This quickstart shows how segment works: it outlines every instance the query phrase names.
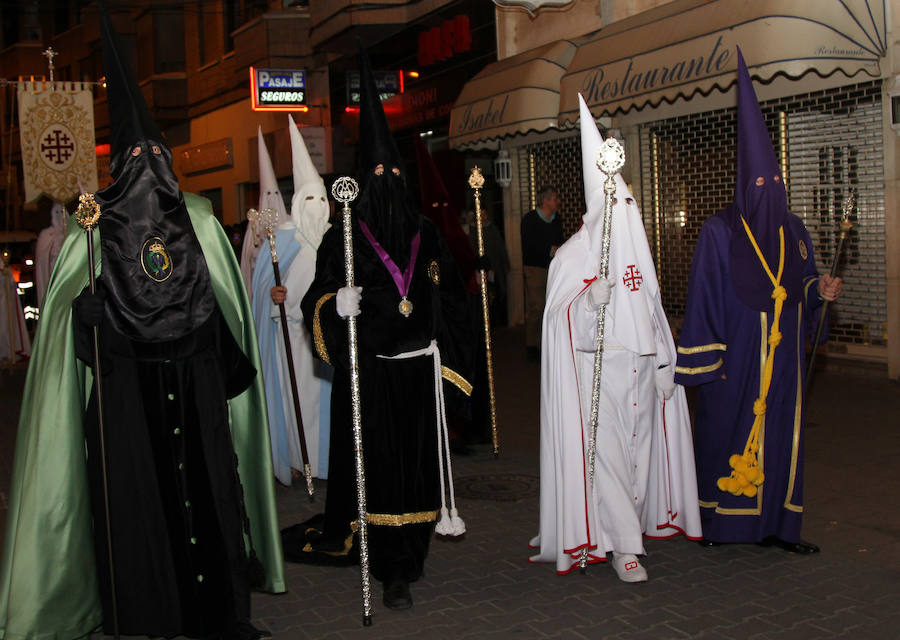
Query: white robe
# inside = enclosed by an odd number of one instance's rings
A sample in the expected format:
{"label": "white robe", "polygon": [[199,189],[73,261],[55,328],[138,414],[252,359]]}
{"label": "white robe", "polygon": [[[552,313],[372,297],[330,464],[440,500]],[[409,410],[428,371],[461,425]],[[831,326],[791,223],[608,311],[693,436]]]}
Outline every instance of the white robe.
{"label": "white robe", "polygon": [[35,287],[38,308],[42,306],[44,296],[48,287],[53,268],[62,245],[65,240],[67,215],[62,205],[55,204],[54,209],[51,213],[51,225],[41,231],[37,239],[35,250]]}
{"label": "white robe", "polygon": [[[654,269],[638,211],[621,179],[613,221],[609,279],[616,282],[607,311],[596,450],[594,492],[590,495],[588,452],[590,439],[590,407],[596,313],[585,304],[589,282],[599,272],[599,249],[592,249],[591,231],[597,219],[585,215],[585,225],[562,246],[550,266],[543,329],[541,401],[541,455],[540,532],[529,544],[539,550],[531,562],[555,562],[558,573],[567,573],[577,566],[582,548],[588,547],[590,562],[603,562],[607,551],[643,554],[642,536],[667,537],[681,533],[699,540],[701,533],[690,425],[684,389],[679,386],[667,401],[657,394],[655,381],[656,367],[676,362],[675,346],[663,311]],[[630,279],[639,272],[641,282]]]}
{"label": "white robe", "polygon": [[20,299],[17,293],[17,287],[10,268],[0,268],[0,362],[6,363],[29,357],[31,352],[31,344]]}

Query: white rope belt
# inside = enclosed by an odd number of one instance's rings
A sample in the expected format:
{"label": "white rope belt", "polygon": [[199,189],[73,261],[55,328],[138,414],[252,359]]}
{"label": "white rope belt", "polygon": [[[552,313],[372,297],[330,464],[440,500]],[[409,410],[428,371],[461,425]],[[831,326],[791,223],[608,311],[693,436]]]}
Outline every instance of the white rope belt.
{"label": "white rope belt", "polygon": [[[432,356],[433,362],[437,441],[441,495],[441,514],[434,531],[441,535],[457,536],[464,534],[466,530],[464,521],[459,517],[455,502],[455,496],[453,483],[448,431],[442,380],[442,368],[439,349],[436,341],[432,340],[428,347],[391,356],[377,355],[380,359],[393,360],[408,359],[425,356]],[[449,512],[446,504],[445,495],[449,487],[450,507]],[[445,478],[444,464],[446,458],[446,483]]]}

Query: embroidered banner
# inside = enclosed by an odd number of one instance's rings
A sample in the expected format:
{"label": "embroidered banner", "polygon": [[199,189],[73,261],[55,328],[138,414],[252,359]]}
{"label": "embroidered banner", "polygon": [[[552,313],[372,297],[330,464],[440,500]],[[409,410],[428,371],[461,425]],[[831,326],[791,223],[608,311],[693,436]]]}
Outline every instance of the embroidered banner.
{"label": "embroidered banner", "polygon": [[18,99],[20,134],[26,202],[31,202],[44,195],[63,203],[77,196],[81,190],[93,192],[98,188],[94,124],[93,95],[89,84],[74,82],[26,82],[19,84]]}

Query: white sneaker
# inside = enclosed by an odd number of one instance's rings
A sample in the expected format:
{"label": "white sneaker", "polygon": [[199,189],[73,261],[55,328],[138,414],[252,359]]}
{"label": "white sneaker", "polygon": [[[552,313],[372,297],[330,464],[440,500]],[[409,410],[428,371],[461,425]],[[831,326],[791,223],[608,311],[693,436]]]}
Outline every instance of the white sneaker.
{"label": "white sneaker", "polygon": [[617,552],[613,552],[612,565],[621,581],[628,583],[644,582],[648,580],[648,575],[646,570],[640,563],[637,557],[632,554],[621,554]]}

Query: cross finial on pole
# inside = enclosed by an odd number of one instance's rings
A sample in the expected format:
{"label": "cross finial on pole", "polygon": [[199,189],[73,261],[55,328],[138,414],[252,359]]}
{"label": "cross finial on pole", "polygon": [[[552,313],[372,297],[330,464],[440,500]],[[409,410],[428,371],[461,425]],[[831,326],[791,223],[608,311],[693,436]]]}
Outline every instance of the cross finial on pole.
{"label": "cross finial on pole", "polygon": [[48,61],[50,82],[54,81],[54,59],[59,53],[53,49],[50,45],[46,50],[42,52],[42,55],[47,58]]}

